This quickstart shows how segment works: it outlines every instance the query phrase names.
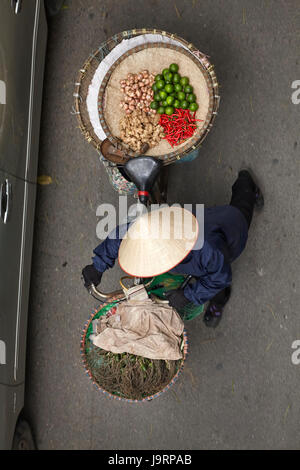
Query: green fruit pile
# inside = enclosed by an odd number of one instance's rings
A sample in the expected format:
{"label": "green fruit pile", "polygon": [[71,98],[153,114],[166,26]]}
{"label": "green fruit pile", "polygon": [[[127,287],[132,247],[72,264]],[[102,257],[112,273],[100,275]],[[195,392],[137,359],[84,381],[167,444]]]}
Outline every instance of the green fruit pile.
{"label": "green fruit pile", "polygon": [[164,69],[161,74],[156,75],[155,82],[152,86],[152,90],[154,91],[154,101],[151,102],[150,107],[155,110],[160,114],[165,114],[170,115],[174,113],[174,109],[179,108],[184,109],[188,109],[193,112],[197,111],[199,106],[196,102],[196,97],[193,92],[193,88],[189,83],[189,78],[185,76],[182,78],[178,72],[179,66],[173,62],[169,67]]}

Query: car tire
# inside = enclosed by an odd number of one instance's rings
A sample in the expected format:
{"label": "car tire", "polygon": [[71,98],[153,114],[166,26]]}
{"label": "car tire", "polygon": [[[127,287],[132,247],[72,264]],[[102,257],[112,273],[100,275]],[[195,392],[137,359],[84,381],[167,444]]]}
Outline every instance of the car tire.
{"label": "car tire", "polygon": [[35,450],[36,448],[34,442],[33,436],[29,425],[27,421],[23,420],[20,420],[17,425],[16,428],[13,440],[13,445],[12,450]]}
{"label": "car tire", "polygon": [[50,17],[57,15],[60,11],[63,5],[64,1],[65,0],[44,0],[45,2],[45,6],[47,14]]}

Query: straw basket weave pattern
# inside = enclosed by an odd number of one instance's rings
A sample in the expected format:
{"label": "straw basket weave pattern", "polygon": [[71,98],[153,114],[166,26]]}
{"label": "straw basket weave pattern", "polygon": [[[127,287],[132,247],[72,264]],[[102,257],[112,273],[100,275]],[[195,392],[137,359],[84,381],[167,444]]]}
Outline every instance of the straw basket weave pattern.
{"label": "straw basket weave pattern", "polygon": [[[194,45],[175,35],[161,30],[143,28],[145,29],[135,29],[121,32],[104,42],[86,61],[80,70],[76,81],[74,94],[75,102],[74,114],[76,114],[79,123],[79,127],[86,140],[94,146],[99,153],[102,142],[95,133],[89,117],[86,102],[89,86],[98,67],[101,62],[113,49],[117,45],[124,39],[129,39],[139,35],[148,34],[157,34],[168,37],[177,41],[188,49],[191,53],[182,47],[170,45],[165,43],[151,44],[147,43],[137,47],[128,51],[128,55],[148,47],[169,47],[184,53],[200,67],[207,83],[210,97],[209,102],[209,111],[205,122],[200,132],[190,141],[188,145],[180,148],[180,152],[174,152],[158,157],[162,159],[164,165],[168,165],[181,159],[200,147],[202,142],[208,134],[212,127],[218,110],[220,100],[218,84],[213,65],[209,61],[206,55],[200,52]],[[110,141],[120,148],[120,141],[118,141],[111,135],[103,117],[103,111],[102,104],[105,87],[113,70],[124,57],[124,55],[116,61],[104,78],[100,88],[98,100],[100,121]]]}

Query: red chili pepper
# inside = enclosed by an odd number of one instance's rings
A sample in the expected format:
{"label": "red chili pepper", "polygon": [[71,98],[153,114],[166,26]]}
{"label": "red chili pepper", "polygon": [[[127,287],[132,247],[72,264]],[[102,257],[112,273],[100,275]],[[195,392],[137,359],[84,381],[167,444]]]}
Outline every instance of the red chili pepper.
{"label": "red chili pepper", "polygon": [[195,119],[196,113],[191,114],[189,110],[184,110],[179,108],[174,110],[176,111],[171,115],[164,115],[166,114],[160,116],[159,124],[163,127],[165,136],[164,135],[164,139],[168,141],[172,148],[177,145],[179,145],[192,136],[197,128],[196,121],[202,122],[204,121]]}

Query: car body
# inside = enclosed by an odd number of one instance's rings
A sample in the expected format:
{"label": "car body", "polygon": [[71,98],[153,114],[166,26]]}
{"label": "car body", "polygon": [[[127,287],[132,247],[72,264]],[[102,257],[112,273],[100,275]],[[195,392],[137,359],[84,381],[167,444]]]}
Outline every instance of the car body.
{"label": "car body", "polygon": [[0,449],[11,449],[18,420],[24,404],[26,340],[31,264],[38,160],[40,123],[47,37],[47,21],[44,0],[1,0],[0,11]]}

